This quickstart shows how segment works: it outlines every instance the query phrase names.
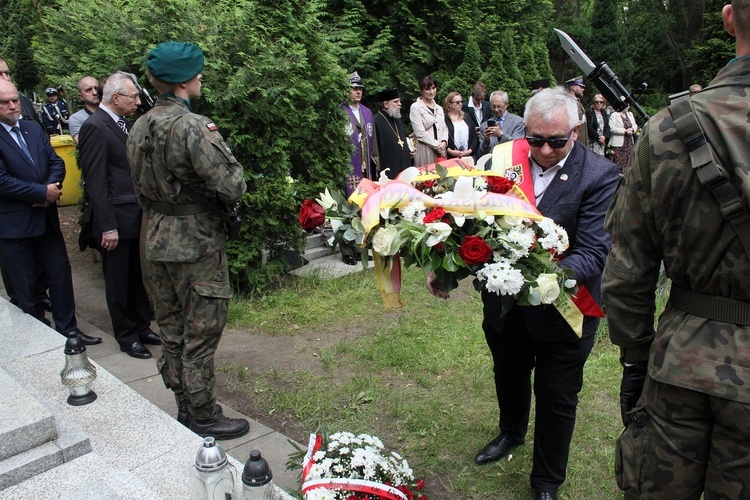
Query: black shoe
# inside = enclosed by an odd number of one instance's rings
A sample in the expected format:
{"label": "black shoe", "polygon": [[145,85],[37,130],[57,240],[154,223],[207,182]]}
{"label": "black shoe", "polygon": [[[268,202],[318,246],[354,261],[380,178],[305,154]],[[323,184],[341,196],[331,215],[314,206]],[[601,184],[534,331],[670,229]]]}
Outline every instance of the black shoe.
{"label": "black shoe", "polygon": [[81,340],[84,345],[93,345],[100,344],[103,340],[99,337],[95,337],[87,335],[77,329],[70,332],[64,334],[64,336],[69,338],[76,337]]}
{"label": "black shoe", "polygon": [[202,437],[212,436],[216,439],[231,439],[238,438],[246,434],[249,429],[249,424],[247,420],[243,419],[232,419],[223,415],[214,415],[211,419],[205,420],[198,420],[191,417],[188,428]]}
{"label": "black shoe", "polygon": [[[186,407],[182,408],[178,408],[177,421],[186,427],[189,427],[191,419],[190,413]],[[223,415],[223,409],[219,404],[215,404],[214,413],[213,412],[214,417],[221,415]]]}
{"label": "black shoe", "polygon": [[475,462],[480,465],[490,463],[498,460],[509,454],[511,450],[523,443],[524,442],[516,442],[509,438],[505,433],[502,432],[488,443],[475,457]]}
{"label": "black shoe", "polygon": [[127,346],[120,345],[120,350],[127,353],[129,356],[140,359],[148,359],[152,357],[150,352],[139,340]]}
{"label": "black shoe", "polygon": [[342,255],[342,262],[348,265],[356,265],[357,262],[354,256],[350,255]]}
{"label": "black shoe", "polygon": [[52,303],[49,297],[45,295],[41,300],[41,302],[44,308],[47,312],[52,312]]}
{"label": "black shoe", "polygon": [[161,345],[161,340],[159,336],[155,333],[149,329],[148,329],[140,334],[140,342],[144,344],[157,345]]}
{"label": "black shoe", "polygon": [[539,492],[535,491],[535,500],[557,500],[558,498],[557,493],[555,492]]}

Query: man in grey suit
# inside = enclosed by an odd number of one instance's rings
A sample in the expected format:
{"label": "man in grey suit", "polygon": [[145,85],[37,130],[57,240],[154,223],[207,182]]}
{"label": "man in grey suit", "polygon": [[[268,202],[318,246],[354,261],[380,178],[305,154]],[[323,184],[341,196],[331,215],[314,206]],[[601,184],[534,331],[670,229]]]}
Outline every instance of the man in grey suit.
{"label": "man in grey suit", "polygon": [[106,298],[115,336],[122,351],[135,358],[146,359],[152,356],[143,343],[159,345],[161,340],[150,328],[151,313],[148,299],[143,283],[140,263],[139,242],[142,212],[137,202],[126,152],[126,142],[130,124],[124,118],[134,114],[141,100],[129,73],[117,72],[107,79],[103,89],[102,104],[82,125],[79,136],[79,161],[83,175],[90,213],[83,215],[90,218],[89,244],[101,252]]}
{"label": "man in grey suit", "polygon": [[525,129],[522,118],[519,116],[508,112],[509,101],[507,92],[500,90],[496,90],[490,96],[490,106],[494,116],[480,125],[480,138],[484,139],[480,142],[479,155],[491,153],[493,148],[499,144],[523,137],[525,133]]}

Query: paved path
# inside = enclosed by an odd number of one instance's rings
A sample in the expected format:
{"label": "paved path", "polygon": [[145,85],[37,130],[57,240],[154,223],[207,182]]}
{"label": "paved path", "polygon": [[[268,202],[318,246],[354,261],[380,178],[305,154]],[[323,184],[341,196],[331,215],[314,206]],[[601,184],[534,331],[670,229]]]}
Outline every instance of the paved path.
{"label": "paved path", "polygon": [[[103,337],[102,344],[87,347],[87,351],[90,358],[159,408],[174,418],[178,410],[172,392],[166,389],[157,371],[155,359],[143,360],[133,358],[120,351],[119,346],[114,338],[104,296],[104,285],[98,265],[94,264],[90,266],[73,265],[73,278],[79,328],[86,334]],[[244,463],[252,450],[259,449],[273,471],[274,484],[287,491],[300,489],[299,470],[287,471],[286,464],[289,454],[295,451],[288,437],[244,416],[227,405],[222,404],[225,414],[233,418],[242,417],[250,421],[250,432],[241,438],[219,442],[224,450],[240,462]],[[159,353],[160,346],[147,346],[156,359]],[[4,288],[0,287],[0,292],[7,298]],[[151,329],[159,331],[154,323]]]}

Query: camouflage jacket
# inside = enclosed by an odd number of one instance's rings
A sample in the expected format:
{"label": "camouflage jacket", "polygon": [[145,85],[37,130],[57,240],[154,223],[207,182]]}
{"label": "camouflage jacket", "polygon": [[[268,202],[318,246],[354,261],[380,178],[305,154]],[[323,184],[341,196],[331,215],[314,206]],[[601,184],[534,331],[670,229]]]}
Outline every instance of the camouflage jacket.
{"label": "camouflage jacket", "polygon": [[[607,216],[606,227],[612,234],[612,245],[603,276],[603,294],[612,342],[621,347],[623,359],[629,363],[649,359],[649,374],[658,381],[745,403],[750,403],[750,327],[708,320],[677,309],[669,303],[654,330],[655,292],[662,259],[667,275],[675,285],[701,293],[750,302],[750,259],[731,226],[721,215],[718,202],[708,188],[702,187],[694,173],[684,143],[678,138],[669,110],[661,110],[647,125]],[[691,98],[699,121],[722,166],[727,169],[746,207],[750,195],[750,57],[734,61],[721,70],[708,88]]]}
{"label": "camouflage jacket", "polygon": [[[136,122],[128,135],[127,154],[132,170],[132,178],[139,203],[148,217],[146,237],[146,256],[149,260],[165,262],[198,262],[225,246],[225,228],[220,216],[207,212],[190,215],[166,215],[151,209],[152,201],[177,205],[195,203],[190,197],[181,191],[181,185],[187,185],[210,200],[218,198],[228,203],[234,203],[242,197],[246,189],[242,169],[210,118],[189,112],[185,103],[175,97],[160,97],[153,109]],[[164,161],[168,134],[169,138],[165,167],[175,178],[169,183],[154,166],[155,161]]]}

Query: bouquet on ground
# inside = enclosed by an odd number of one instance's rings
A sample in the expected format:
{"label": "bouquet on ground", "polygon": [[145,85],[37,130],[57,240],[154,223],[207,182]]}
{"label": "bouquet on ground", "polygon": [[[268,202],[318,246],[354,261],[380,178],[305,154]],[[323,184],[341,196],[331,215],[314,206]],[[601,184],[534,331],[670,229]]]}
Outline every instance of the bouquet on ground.
{"label": "bouquet on ground", "polygon": [[420,492],[424,489],[424,481],[414,481],[413,473],[406,460],[396,453],[386,449],[379,438],[365,434],[356,435],[346,432],[340,432],[325,437],[320,434],[311,434],[307,452],[302,461],[302,492],[304,500],[427,500],[427,496]]}

